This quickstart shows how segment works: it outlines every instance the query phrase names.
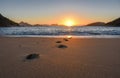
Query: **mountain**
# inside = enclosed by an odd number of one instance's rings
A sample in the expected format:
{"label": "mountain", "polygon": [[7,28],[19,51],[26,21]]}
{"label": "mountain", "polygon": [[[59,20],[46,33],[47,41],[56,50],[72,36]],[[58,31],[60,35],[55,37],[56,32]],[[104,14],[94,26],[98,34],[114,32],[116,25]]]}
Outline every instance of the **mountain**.
{"label": "mountain", "polygon": [[117,26],[115,27],[119,26],[120,28],[120,18],[116,19],[110,22],[106,23],[107,26]]}
{"label": "mountain", "polygon": [[15,26],[19,26],[19,24],[5,17],[1,14],[0,15],[0,27],[6,27]]}
{"label": "mountain", "polygon": [[22,22],[19,23],[20,26],[32,26],[32,25],[22,21]]}
{"label": "mountain", "polygon": [[106,24],[103,22],[96,22],[88,24],[85,26],[104,26]]}

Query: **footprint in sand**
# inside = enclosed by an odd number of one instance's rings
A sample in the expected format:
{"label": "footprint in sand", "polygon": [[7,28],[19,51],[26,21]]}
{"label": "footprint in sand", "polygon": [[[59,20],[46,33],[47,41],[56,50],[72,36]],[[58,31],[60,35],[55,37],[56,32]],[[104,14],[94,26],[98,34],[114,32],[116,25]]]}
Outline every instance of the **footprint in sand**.
{"label": "footprint in sand", "polygon": [[65,38],[62,40],[66,41],[70,41],[68,39]]}
{"label": "footprint in sand", "polygon": [[39,58],[39,54],[33,53],[34,54],[30,54],[26,56],[26,60],[31,60]]}
{"label": "footprint in sand", "polygon": [[63,48],[63,49],[68,47],[66,45],[62,45],[62,44],[57,47],[59,48]]}
{"label": "footprint in sand", "polygon": [[62,43],[62,41],[56,41],[56,43]]}
{"label": "footprint in sand", "polygon": [[68,37],[68,39],[72,39],[72,37]]}

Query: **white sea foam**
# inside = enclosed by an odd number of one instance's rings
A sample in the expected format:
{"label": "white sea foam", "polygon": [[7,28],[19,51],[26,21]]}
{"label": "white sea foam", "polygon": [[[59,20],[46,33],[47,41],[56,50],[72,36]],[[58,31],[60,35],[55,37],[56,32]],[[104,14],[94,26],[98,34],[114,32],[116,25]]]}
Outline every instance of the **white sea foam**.
{"label": "white sea foam", "polygon": [[113,37],[111,38],[115,37],[116,39],[116,37],[120,37],[120,27],[102,27],[98,26],[90,27],[67,27],[53,26],[49,27],[51,26],[44,26],[40,27],[0,27],[0,36],[15,37],[66,37],[64,36],[70,35],[74,37],[94,37],[98,38],[101,37],[99,38],[103,37],[106,38],[104,37],[108,38],[106,37],[110,38]]}

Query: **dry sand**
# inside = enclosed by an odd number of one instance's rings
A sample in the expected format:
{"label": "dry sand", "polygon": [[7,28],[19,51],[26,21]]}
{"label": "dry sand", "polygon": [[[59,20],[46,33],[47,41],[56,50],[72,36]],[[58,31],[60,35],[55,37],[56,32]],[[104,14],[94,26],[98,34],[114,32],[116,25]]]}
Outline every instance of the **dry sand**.
{"label": "dry sand", "polygon": [[[61,38],[7,38],[1,37],[0,40],[0,78],[120,78],[120,38],[116,39],[108,38],[110,39],[96,38],[73,38],[68,40],[70,41],[66,41]],[[40,54],[40,57],[38,59],[30,60],[26,60],[25,58],[28,54],[32,54],[30,53],[35,53]],[[60,46],[62,44],[67,46],[67,48],[58,48],[59,44]],[[63,41],[60,43],[56,43],[56,41]]]}

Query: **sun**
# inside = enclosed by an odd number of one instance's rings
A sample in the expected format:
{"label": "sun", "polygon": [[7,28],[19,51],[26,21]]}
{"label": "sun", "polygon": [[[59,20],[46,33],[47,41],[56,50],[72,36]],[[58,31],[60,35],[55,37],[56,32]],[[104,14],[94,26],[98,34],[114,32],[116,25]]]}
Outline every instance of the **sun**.
{"label": "sun", "polygon": [[75,25],[75,24],[73,20],[66,20],[64,24],[66,26],[70,26],[68,27],[73,26]]}

